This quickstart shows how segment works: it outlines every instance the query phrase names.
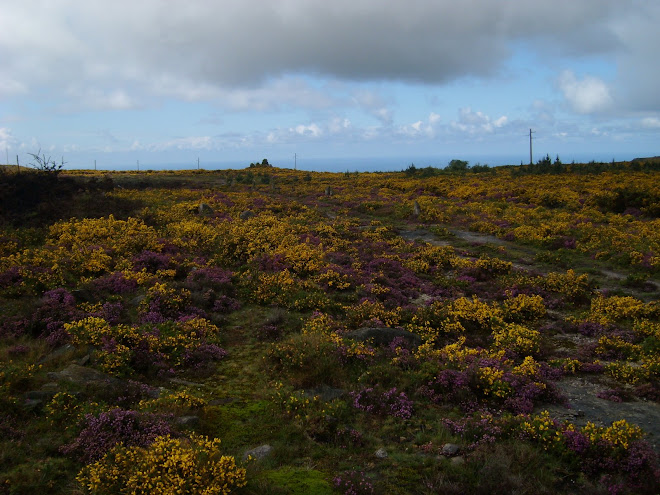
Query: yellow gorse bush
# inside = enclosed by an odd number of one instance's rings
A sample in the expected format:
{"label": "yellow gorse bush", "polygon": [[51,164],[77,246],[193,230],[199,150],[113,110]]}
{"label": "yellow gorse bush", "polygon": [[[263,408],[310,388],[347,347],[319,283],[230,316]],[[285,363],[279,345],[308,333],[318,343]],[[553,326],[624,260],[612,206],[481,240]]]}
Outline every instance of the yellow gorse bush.
{"label": "yellow gorse bush", "polygon": [[115,447],[100,460],[84,468],[76,478],[86,493],[102,495],[119,493],[131,495],[147,494],[162,495],[189,494],[194,495],[226,495],[246,484],[246,469],[237,466],[234,457],[220,454],[219,450],[220,440],[194,435],[187,439],[176,439],[169,436],[157,437],[149,447],[126,447],[120,444]]}
{"label": "yellow gorse bush", "polygon": [[550,291],[562,294],[566,296],[570,299],[575,299],[585,297],[589,294],[589,282],[587,274],[577,275],[574,270],[570,269],[564,274],[555,272],[548,273],[545,277],[540,277],[540,282],[541,286]]}
{"label": "yellow gorse bush", "polygon": [[533,295],[519,294],[514,297],[508,297],[503,304],[503,308],[504,318],[512,322],[536,321],[542,318],[546,315],[546,309],[542,297],[538,295]]}
{"label": "yellow gorse bush", "polygon": [[562,440],[562,436],[561,432],[556,426],[549,412],[546,410],[538,414],[532,416],[527,420],[522,422],[520,426],[521,431],[530,438],[540,443],[547,450],[559,444]]}
{"label": "yellow gorse bush", "polygon": [[102,246],[111,251],[117,256],[125,256],[137,253],[145,249],[154,250],[159,250],[160,245],[157,241],[157,232],[137,218],[130,218],[126,220],[117,220],[111,215],[106,218],[75,220],[57,223],[50,227],[49,234],[49,239],[53,245],[65,246],[73,251],[94,246]]}
{"label": "yellow gorse bush", "polygon": [[503,326],[493,331],[494,344],[496,348],[503,349],[509,349],[521,354],[525,355],[538,353],[540,349],[541,336],[539,332],[521,325],[513,323],[508,323]]}
{"label": "yellow gorse bush", "polygon": [[646,307],[644,302],[630,296],[615,296],[607,297],[601,295],[591,300],[591,307],[588,319],[604,324],[614,323],[622,320],[640,318],[644,316],[646,312]]}
{"label": "yellow gorse bush", "polygon": [[582,432],[594,443],[600,440],[604,440],[610,443],[614,446],[624,449],[628,449],[632,441],[642,438],[643,434],[642,430],[636,425],[629,424],[625,419],[613,422],[611,426],[607,427],[600,427],[590,422],[582,428]]}
{"label": "yellow gorse bush", "polygon": [[154,399],[147,399],[140,401],[139,408],[143,410],[176,412],[187,411],[193,409],[199,409],[205,407],[208,403],[204,398],[194,395],[187,391],[183,390],[181,391],[168,393],[160,396]]}

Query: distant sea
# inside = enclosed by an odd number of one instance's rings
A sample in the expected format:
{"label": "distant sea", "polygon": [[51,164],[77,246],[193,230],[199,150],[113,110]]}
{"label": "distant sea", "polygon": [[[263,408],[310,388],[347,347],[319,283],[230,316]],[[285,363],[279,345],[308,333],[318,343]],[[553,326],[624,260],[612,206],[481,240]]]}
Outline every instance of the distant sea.
{"label": "distant sea", "polygon": [[[276,167],[321,172],[388,172],[406,170],[412,163],[418,168],[430,167],[443,168],[453,159],[467,160],[470,166],[479,164],[493,166],[525,164],[529,162],[529,157],[518,155],[464,155],[442,156],[352,157],[329,158],[325,157],[299,157],[294,161],[293,157],[268,159],[270,164]],[[600,154],[574,153],[570,155],[558,155],[563,163],[584,163],[592,161],[605,162],[631,160],[636,157],[655,156],[651,154],[611,153]],[[140,161],[139,169],[143,171],[150,170],[197,170],[197,159],[195,158],[189,162],[173,162],[169,163],[159,162]],[[234,170],[247,168],[251,162],[237,159],[218,161],[200,159],[199,168],[206,170]],[[98,170],[136,170],[136,161],[131,164],[116,163],[109,166],[106,162]],[[72,169],[89,168],[72,164],[66,167]],[[545,156],[540,155],[533,158],[536,162]],[[550,159],[555,160],[556,155]]]}

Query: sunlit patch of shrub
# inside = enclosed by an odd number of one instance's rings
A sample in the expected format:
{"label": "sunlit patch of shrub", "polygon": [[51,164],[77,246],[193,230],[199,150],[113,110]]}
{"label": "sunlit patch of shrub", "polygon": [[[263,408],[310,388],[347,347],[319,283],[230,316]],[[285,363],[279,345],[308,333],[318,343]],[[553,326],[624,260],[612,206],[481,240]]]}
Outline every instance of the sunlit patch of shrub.
{"label": "sunlit patch of shrub", "polygon": [[513,323],[508,323],[503,326],[493,331],[494,344],[497,348],[510,350],[523,355],[535,354],[539,352],[540,348],[541,336],[539,332],[521,325]]}
{"label": "sunlit patch of shrub", "polygon": [[533,322],[543,318],[546,314],[546,309],[542,297],[538,295],[534,295],[518,294],[517,296],[507,298],[503,304],[503,316],[505,320],[520,323],[526,321]]}
{"label": "sunlit patch of shrub", "polygon": [[175,439],[167,435],[157,437],[151,445],[147,447],[118,445],[98,461],[84,468],[76,478],[86,493],[95,494],[110,494],[123,493],[133,495],[148,493],[156,495],[168,495],[177,493],[198,494],[228,494],[246,484],[246,469],[237,466],[234,457],[222,455],[219,450],[220,440],[194,435],[188,439]]}

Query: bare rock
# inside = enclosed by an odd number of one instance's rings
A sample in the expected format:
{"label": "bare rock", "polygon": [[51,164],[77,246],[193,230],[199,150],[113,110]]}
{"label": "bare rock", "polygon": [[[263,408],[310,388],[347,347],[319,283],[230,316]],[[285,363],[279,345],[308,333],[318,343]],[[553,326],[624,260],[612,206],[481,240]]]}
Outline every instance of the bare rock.
{"label": "bare rock", "polygon": [[205,203],[200,203],[198,207],[198,211],[199,215],[208,216],[213,215],[214,211],[212,207]]}
{"label": "bare rock", "polygon": [[447,443],[442,446],[441,454],[447,456],[452,457],[456,456],[459,452],[460,448],[457,444]]}
{"label": "bare rock", "polygon": [[266,444],[262,445],[247,451],[243,455],[243,460],[247,460],[250,457],[259,460],[263,459],[269,456],[272,452],[272,446]]}
{"label": "bare rock", "polygon": [[374,455],[378,458],[380,459],[384,459],[388,457],[388,453],[387,452],[384,448],[381,448],[377,450]]}
{"label": "bare rock", "polygon": [[194,428],[200,424],[200,418],[197,416],[191,415],[193,416],[182,416],[176,419],[176,424],[184,428]]}
{"label": "bare rock", "polygon": [[92,384],[114,383],[119,381],[118,379],[92,368],[81,366],[77,364],[71,364],[60,372],[50,372],[46,375],[50,380],[59,381],[68,381],[80,385]]}

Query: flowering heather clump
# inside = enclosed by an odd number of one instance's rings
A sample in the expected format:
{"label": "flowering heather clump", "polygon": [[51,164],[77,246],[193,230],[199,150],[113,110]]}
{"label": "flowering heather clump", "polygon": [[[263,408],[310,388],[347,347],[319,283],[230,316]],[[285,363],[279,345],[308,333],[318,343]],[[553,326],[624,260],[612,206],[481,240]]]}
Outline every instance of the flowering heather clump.
{"label": "flowering heather clump", "polygon": [[207,343],[201,343],[198,345],[184,350],[182,357],[182,364],[186,369],[194,371],[199,371],[207,367],[212,362],[219,361],[223,359],[227,356],[227,352],[223,349],[215,344]]}
{"label": "flowering heather clump", "polygon": [[7,349],[7,354],[11,357],[15,357],[24,355],[28,353],[30,349],[27,345],[17,344]]}
{"label": "flowering heather clump", "polygon": [[6,270],[0,273],[0,290],[5,289],[16,288],[20,287],[21,283],[23,282],[23,278],[18,267],[13,266]]}
{"label": "flowering heather clump", "polygon": [[607,389],[601,391],[597,393],[597,397],[608,401],[620,403],[624,400],[621,395],[620,390],[611,389]]}
{"label": "flowering heather clump", "polygon": [[441,371],[435,379],[429,382],[420,389],[420,393],[436,403],[455,403],[463,399],[468,395],[472,395],[469,389],[470,378],[468,372],[449,369],[446,369]]}
{"label": "flowering heather clump", "polygon": [[373,485],[365,476],[365,472],[347,471],[335,477],[334,477],[332,481],[335,487],[345,495],[366,495],[374,493]]}
{"label": "flowering heather clump", "polygon": [[241,307],[240,301],[231,297],[225,295],[221,295],[214,301],[213,306],[213,312],[224,314],[230,313],[237,310]]}
{"label": "flowering heather clump", "polygon": [[93,289],[99,292],[107,292],[113,294],[125,294],[130,293],[136,290],[138,286],[137,280],[131,279],[127,279],[122,272],[117,271],[103,277],[94,279],[91,284]]}
{"label": "flowering heather clump", "polygon": [[64,328],[65,324],[79,317],[80,313],[77,309],[75,303],[75,299],[71,293],[65,289],[61,288],[57,288],[44,293],[40,305],[32,316],[31,321],[32,326],[50,345],[55,346],[63,344],[68,340],[68,336]]}
{"label": "flowering heather clump", "polygon": [[256,263],[260,271],[271,272],[277,272],[292,269],[291,265],[287,262],[285,256],[282,254],[267,255],[265,254],[254,260]]}
{"label": "flowering heather clump", "polygon": [[398,392],[396,387],[381,393],[370,386],[358,392],[351,392],[351,396],[353,400],[352,405],[357,409],[379,415],[398,417],[402,419],[408,419],[412,416],[413,410],[413,403],[404,392]]}
{"label": "flowering heather clump", "polygon": [[489,414],[481,412],[476,412],[457,421],[446,419],[442,421],[443,425],[453,434],[461,437],[464,442],[469,442],[466,446],[466,450],[472,450],[481,444],[493,443],[504,435],[506,429],[505,421],[497,419]]}
{"label": "flowering heather clump", "polygon": [[172,261],[170,256],[164,253],[155,252],[148,249],[133,257],[132,261],[135,272],[144,270],[150,273],[155,273],[160,270],[164,270],[170,267]]}
{"label": "flowering heather clump", "polygon": [[586,453],[590,446],[590,441],[587,435],[581,431],[577,431],[574,429],[567,429],[562,432],[564,442],[567,449],[578,455]]}
{"label": "flowering heather clump", "polygon": [[344,449],[348,448],[349,446],[360,447],[364,445],[364,440],[363,436],[361,432],[353,428],[343,427],[336,430],[334,438],[338,442],[340,447]]}
{"label": "flowering heather clump", "polygon": [[71,443],[61,448],[62,453],[75,455],[82,462],[89,463],[100,459],[103,455],[117,444],[121,443],[125,446],[135,446],[146,447],[152,443],[157,436],[173,434],[169,421],[171,416],[127,410],[117,408],[101,413],[97,416],[87,414],[83,422],[84,426],[77,438]]}
{"label": "flowering heather clump", "polygon": [[208,267],[208,266],[191,271],[186,280],[187,283],[196,288],[211,288],[215,290],[227,289],[232,283],[233,272],[217,267]]}
{"label": "flowering heather clump", "polygon": [[190,308],[190,291],[183,289],[178,290],[171,287],[164,283],[157,283],[149,289],[145,298],[138,307],[142,322],[147,323],[161,323],[171,319],[175,319],[192,312],[199,311],[197,308]]}
{"label": "flowering heather clump", "polygon": [[586,321],[579,324],[577,329],[580,334],[590,337],[600,336],[608,332],[608,327],[604,326],[599,323],[591,321]]}

